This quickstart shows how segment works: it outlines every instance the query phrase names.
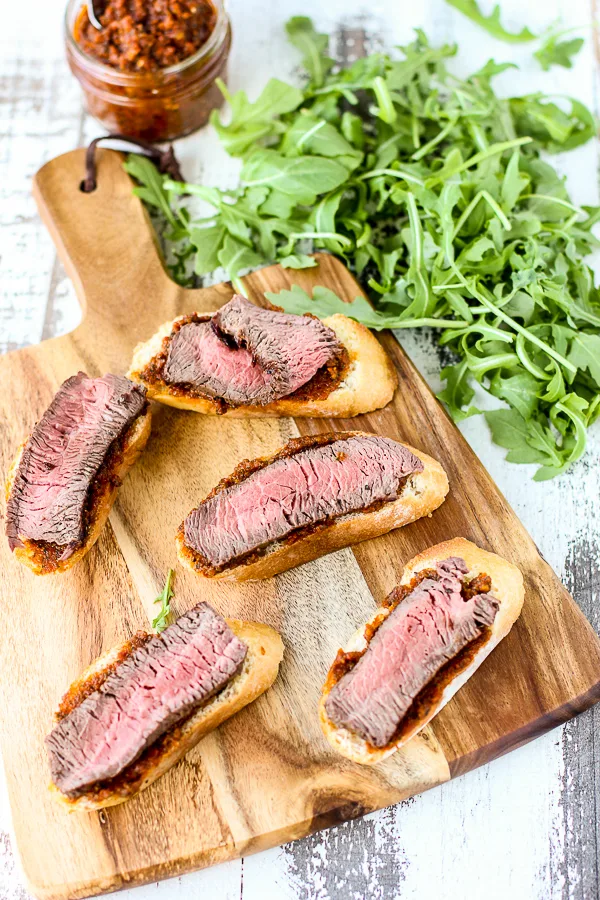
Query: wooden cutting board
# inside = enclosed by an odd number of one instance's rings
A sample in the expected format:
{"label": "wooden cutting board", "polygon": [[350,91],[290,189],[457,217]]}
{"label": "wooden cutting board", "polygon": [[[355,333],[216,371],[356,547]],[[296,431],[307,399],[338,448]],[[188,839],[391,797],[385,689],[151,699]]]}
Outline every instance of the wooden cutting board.
{"label": "wooden cutting board", "polygon": [[[482,466],[391,335],[381,337],[399,372],[400,387],[387,409],[351,420],[225,420],[155,406],[152,436],[143,459],[127,477],[103,535],[84,561],[63,576],[37,578],[13,560],[1,539],[0,736],[18,847],[31,891],[43,898],[81,897],[171,876],[270,847],[403,799],[481,765],[561,723],[600,699],[600,642]],[[68,684],[94,657],[154,618],[153,602],[170,567],[176,568],[176,612],[181,613],[203,599],[227,615],[267,622],[282,632],[286,650],[278,681],[270,691],[206,739],[152,788],[125,805],[92,814],[68,814],[50,797],[43,739],[51,726],[51,713]],[[270,453],[294,435],[357,428],[405,440],[442,461],[452,490],[434,516],[378,539],[329,556],[265,582],[238,586],[200,581],[177,565],[173,535],[184,516],[240,459]],[[320,688],[335,652],[397,582],[404,563],[424,547],[460,534],[516,562],[525,575],[526,603],[514,630],[428,728],[385,763],[368,769],[336,757],[322,736],[316,718]],[[162,322],[186,311],[212,311],[232,295],[228,284],[195,291],[180,289],[163,273],[150,225],[115,152],[99,152],[98,189],[82,194],[83,151],[75,151],[46,164],[33,181],[37,202],[83,304],[83,323],[71,334],[0,358],[0,451],[2,472],[64,379],[82,368],[90,374],[126,372],[135,343],[149,337]],[[324,284],[351,301],[360,288],[339,261],[321,254],[318,267],[301,273],[270,266],[244,279],[250,297],[259,303],[265,290]]]}

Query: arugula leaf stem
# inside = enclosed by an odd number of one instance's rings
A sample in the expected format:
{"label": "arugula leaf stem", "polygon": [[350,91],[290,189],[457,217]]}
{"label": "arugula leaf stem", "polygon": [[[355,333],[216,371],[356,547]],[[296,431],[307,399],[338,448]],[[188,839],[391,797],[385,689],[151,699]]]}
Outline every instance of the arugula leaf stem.
{"label": "arugula leaf stem", "polygon": [[235,292],[243,296],[248,299],[248,293],[242,280],[241,276],[235,276],[231,278],[232,287],[233,285]]}
{"label": "arugula leaf stem", "polygon": [[[533,362],[527,353],[525,346],[524,347],[525,341],[523,334],[519,334],[517,337],[515,347],[517,355],[524,368],[531,373],[534,377],[543,382],[551,380],[551,375],[543,370]],[[556,364],[555,360],[552,361]]]}
{"label": "arugula leaf stem", "polygon": [[480,127],[474,123],[470,123],[468,127],[472,137],[475,144],[480,150],[482,152],[486,151],[490,147],[485,137],[484,133]]}
{"label": "arugula leaf stem", "polygon": [[460,283],[448,283],[446,284],[436,285],[431,288],[434,293],[443,293],[449,290],[459,289],[464,286]]}
{"label": "arugula leaf stem", "polygon": [[379,145],[378,154],[380,155],[386,150],[390,147],[403,141],[405,136],[402,132],[394,134],[389,138]]}
{"label": "arugula leaf stem", "polygon": [[415,197],[410,191],[407,195],[407,208],[412,238],[411,245],[411,262],[410,269],[414,271],[415,278],[417,283],[416,293],[421,295],[421,306],[425,312],[428,306],[427,298],[430,296],[430,289],[428,277],[424,271],[423,260],[423,234]]}
{"label": "arugula leaf stem", "polygon": [[563,199],[549,195],[537,193],[529,193],[525,194],[522,194],[519,199],[523,200],[531,198],[541,199],[546,201],[551,202],[571,210],[577,214],[585,217],[585,211],[569,202]]}
{"label": "arugula leaf stem", "polygon": [[373,81],[372,86],[374,92],[379,106],[379,114],[382,120],[388,124],[392,125],[396,121],[397,115],[388,87],[382,76],[376,76]]}
{"label": "arugula leaf stem", "polygon": [[[490,338],[506,343],[514,343],[515,337],[511,334],[498,328],[491,326],[484,322],[476,321],[472,323],[465,323],[465,329],[458,327],[453,331],[452,336],[448,336],[448,340],[453,339],[459,336],[464,332],[466,332],[465,336],[471,333],[484,333]],[[455,325],[460,326],[458,319]],[[446,339],[444,343],[448,342]]]}
{"label": "arugula leaf stem", "polygon": [[188,194],[200,197],[214,207],[219,208],[222,195],[227,195],[234,196],[234,192],[222,191],[217,192],[216,189],[202,185],[174,181],[170,179],[166,179],[164,183],[165,189],[176,194]]}
{"label": "arugula leaf stem", "polygon": [[304,144],[327,125],[326,119],[322,119],[300,137],[297,142],[296,149],[300,150]]}
{"label": "arugula leaf stem", "polygon": [[335,83],[312,90],[306,91],[308,99],[332,93],[336,93],[351,92],[357,90],[364,90],[367,86],[363,82],[349,83]]}
{"label": "arugula leaf stem", "polygon": [[573,424],[575,430],[576,438],[575,444],[572,451],[567,455],[566,462],[572,462],[580,458],[584,451],[587,443],[586,429],[581,417],[572,412],[564,403],[559,400],[555,403],[554,408],[557,412],[563,413]]}
{"label": "arugula leaf stem", "polygon": [[515,354],[511,353],[497,354],[491,356],[486,356],[482,358],[478,358],[476,362],[473,361],[473,357],[468,358],[467,364],[470,372],[478,378],[484,375],[492,369],[500,369],[514,365],[515,358]]}
{"label": "arugula leaf stem", "polygon": [[418,117],[413,113],[411,120],[411,125],[412,139],[413,145],[417,150],[421,145],[419,130],[419,124]]}
{"label": "arugula leaf stem", "polygon": [[446,181],[450,178],[478,164],[495,155],[500,154],[509,149],[527,144],[532,142],[533,138],[527,136],[508,141],[496,143],[490,146],[485,150],[475,154],[461,164],[452,166],[446,171],[442,170],[443,175],[435,176],[430,179],[430,184],[433,185]]}
{"label": "arugula leaf stem", "polygon": [[464,321],[452,319],[440,319],[429,317],[422,317],[424,318],[404,319],[390,320],[389,328],[395,330],[405,328],[411,328],[426,327],[447,329],[445,328],[469,327],[469,323]]}
{"label": "arugula leaf stem", "polygon": [[564,357],[535,335],[529,330],[522,326],[478,291],[470,284],[464,278],[454,263],[451,266],[457,277],[476,299],[478,300],[499,318],[520,334],[527,340],[537,346],[544,352],[553,358],[572,374],[576,374],[577,368]]}
{"label": "arugula leaf stem", "polygon": [[424,157],[441,142],[443,141],[456,125],[457,119],[456,117],[451,119],[443,129],[433,138],[427,143],[421,147],[411,155],[411,159],[418,161]]}
{"label": "arugula leaf stem", "polygon": [[290,242],[291,240],[312,239],[333,239],[339,242],[342,246],[349,247],[353,247],[353,241],[345,236],[335,232],[330,232],[308,231],[306,232],[292,232],[289,236]]}
{"label": "arugula leaf stem", "polygon": [[398,170],[386,168],[381,168],[370,171],[358,177],[357,181],[364,181],[381,176],[388,175],[414,183],[420,186],[424,186],[423,180],[413,175],[402,170]]}
{"label": "arugula leaf stem", "polygon": [[454,241],[465,223],[481,199],[484,199],[488,204],[503,226],[507,230],[511,230],[512,226],[504,213],[497,203],[492,197],[487,190],[481,190],[469,203],[460,217],[454,229],[452,236],[452,241]]}

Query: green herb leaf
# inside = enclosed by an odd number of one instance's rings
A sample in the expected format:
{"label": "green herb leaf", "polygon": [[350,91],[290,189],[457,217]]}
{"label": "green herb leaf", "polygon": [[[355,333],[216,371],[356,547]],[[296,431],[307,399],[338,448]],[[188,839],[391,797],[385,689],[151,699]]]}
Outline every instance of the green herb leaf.
{"label": "green herb leaf", "polygon": [[500,5],[496,4],[489,16],[485,16],[475,0],[446,0],[446,2],[484,29],[492,36],[500,40],[510,43],[522,43],[534,40],[537,36],[524,26],[520,32],[509,32],[502,25],[500,19]]}
{"label": "green herb leaf", "polygon": [[245,245],[229,235],[226,235],[223,246],[217,254],[219,263],[227,272],[230,279],[236,278],[240,271],[258,266],[265,262],[264,258]]}
{"label": "green herb leaf", "polygon": [[452,418],[458,422],[482,412],[479,409],[470,405],[474,397],[474,390],[469,382],[470,374],[465,362],[445,367],[441,372],[441,377],[446,383],[446,387],[436,396],[445,403]]}
{"label": "green herb leaf", "polygon": [[576,38],[560,41],[558,34],[552,34],[544,40],[541,46],[533,55],[539,62],[544,71],[548,71],[552,65],[557,65],[569,69],[573,67],[573,58],[581,49],[584,43],[584,38]]}
{"label": "green herb leaf", "polygon": [[515,410],[503,409],[484,412],[485,418],[491,430],[495,443],[504,448],[512,450],[523,450],[528,447],[527,438],[529,433],[526,420]]}
{"label": "green herb leaf", "polygon": [[294,254],[279,258],[279,263],[283,268],[300,269],[315,267],[318,265],[317,260],[313,257],[303,254]]}
{"label": "green herb leaf", "polygon": [[297,16],[290,19],[286,24],[286,31],[290,41],[303,55],[303,65],[309,74],[311,86],[320,87],[333,64],[333,60],[325,55],[329,42],[328,35],[317,33],[310,18]]}
{"label": "green herb leaf", "polygon": [[331,190],[345,182],[348,176],[348,169],[336,160],[317,156],[286,157],[271,149],[255,150],[247,160],[241,172],[241,180],[247,187],[260,186],[275,188],[281,193],[294,199],[295,203],[310,205],[315,203],[317,195]]}
{"label": "green herb leaf", "polygon": [[349,170],[353,169],[361,162],[363,154],[349,143],[336,127],[325,120],[311,115],[303,111],[292,123],[281,142],[281,149],[287,155],[297,155],[310,153],[325,157],[336,158]]}
{"label": "green herb leaf", "polygon": [[152,620],[152,628],[160,634],[169,625],[168,621],[171,611],[170,602],[174,595],[171,585],[174,574],[173,570],[169,569],[163,590],[154,602],[161,604],[160,610],[156,617]]}
{"label": "green herb leaf", "polygon": [[503,378],[499,369],[490,383],[490,391],[495,396],[506,401],[512,407],[525,419],[531,418],[538,407],[538,400],[537,393],[540,387],[539,381],[529,372],[523,370],[518,374]]}
{"label": "green herb leaf", "polygon": [[196,248],[195,261],[195,270],[196,274],[200,275],[209,273],[215,270],[219,264],[219,252],[225,238],[226,230],[224,226],[220,225],[205,228],[191,227],[189,233],[189,239],[192,245]]}
{"label": "green herb leaf", "polygon": [[600,334],[590,334],[583,332],[579,332],[573,338],[568,356],[569,361],[576,365],[579,369],[587,369],[589,373],[594,380],[600,391]]}
{"label": "green herb leaf", "polygon": [[150,160],[140,154],[130,154],[123,165],[126,171],[139,182],[139,186],[134,187],[133,192],[147,204],[161,211],[171,225],[176,225],[176,219],[172,212],[168,194],[164,187],[164,179]]}
{"label": "green herb leaf", "polygon": [[316,286],[313,290],[312,297],[305,291],[297,285],[293,285],[291,289],[277,292],[266,292],[265,297],[275,306],[280,307],[286,312],[298,315],[309,313],[320,318],[325,318],[338,313],[355,318],[375,315],[371,306],[364,297],[359,296],[351,303],[346,303],[332,291],[322,286]]}
{"label": "green herb leaf", "polygon": [[231,96],[222,82],[218,82],[224,97],[230,102],[231,112],[231,122],[227,125],[222,124],[220,111],[215,110],[211,115],[211,120],[227,152],[234,156],[241,155],[256,144],[258,140],[272,133],[276,128],[275,118],[296,109],[302,102],[303,96],[300,90],[273,77],[267,84],[255,102],[249,102],[245,91],[238,91],[235,95]]}

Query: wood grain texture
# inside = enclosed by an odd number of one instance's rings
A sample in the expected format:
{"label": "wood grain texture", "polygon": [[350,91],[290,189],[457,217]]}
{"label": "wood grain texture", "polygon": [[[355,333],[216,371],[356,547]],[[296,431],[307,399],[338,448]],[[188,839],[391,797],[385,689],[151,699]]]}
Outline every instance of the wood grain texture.
{"label": "wood grain texture", "polygon": [[[84,817],[68,817],[44,792],[47,773],[41,744],[53,707],[67,683],[96,655],[152,616],[152,601],[175,554],[171,536],[190,507],[243,457],[268,453],[299,431],[328,430],[328,421],[224,421],[159,408],[147,454],[125,483],[104,536],[81,566],[58,579],[36,579],[13,561],[2,545],[4,629],[1,639],[0,687],[10,700],[3,711],[2,744],[19,848],[31,887],[39,896],[78,896],[162,877],[267,847],[398,800],[481,763],[531,737],[597,699],[600,674],[600,650],[589,626],[553,575],[475,457],[394,342],[384,337],[402,380],[393,406],[346,424],[405,439],[443,460],[452,482],[451,496],[432,519],[257,585],[199,585],[192,575],[178,569],[177,606],[179,613],[204,598],[231,616],[260,619],[281,629],[287,649],[280,679],[270,692],[209,738],[147,793],[123,807]],[[460,533],[510,558],[523,568],[529,590],[524,615],[512,634],[438,718],[435,726],[387,762],[369,772],[331,755],[319,731],[315,710],[320,685],[336,649],[375,608],[369,588],[378,600],[394,584],[403,563],[423,547]],[[37,199],[87,311],[83,324],[70,335],[0,360],[3,467],[65,377],[81,366],[91,373],[126,370],[135,341],[149,336],[162,321],[181,312],[214,308],[231,296],[226,285],[189,293],[168,282],[156,255],[147,222],[114,153],[101,154],[98,192],[80,195],[82,154],[78,151],[49,164],[36,178]],[[359,288],[331,257],[321,257],[319,268],[306,274],[267,268],[245,279],[251,296],[296,283],[324,283],[351,298]],[[29,840],[32,824],[45,836],[44,847]]]}

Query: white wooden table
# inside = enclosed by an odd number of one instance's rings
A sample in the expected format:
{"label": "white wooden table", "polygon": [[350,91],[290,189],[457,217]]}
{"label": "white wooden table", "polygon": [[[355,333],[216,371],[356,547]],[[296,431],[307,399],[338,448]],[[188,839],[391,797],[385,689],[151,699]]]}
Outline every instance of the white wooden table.
{"label": "white wooden table", "polygon": [[[596,900],[600,895],[600,744],[600,709],[595,709],[507,757],[401,805],[272,851],[132,892],[132,898],[216,898],[220,900],[338,900],[484,897],[490,900],[549,898]],[[0,353],[70,330],[79,319],[78,305],[30,196],[30,178],[43,162],[90,140],[101,128],[82,113],[79,90],[63,59],[62,26],[63,0],[4,0],[0,38]],[[596,0],[502,0],[503,21],[511,27],[524,23],[537,32],[561,16],[565,26],[585,25],[587,40],[573,70],[555,69],[543,74],[531,57],[531,45],[512,47],[493,40],[439,0],[400,3],[396,0],[301,0],[228,0],[234,33],[229,82],[255,95],[270,74],[293,79],[297,56],[283,38],[283,23],[291,14],[311,14],[319,28],[332,34],[332,49],[337,58],[351,58],[357,29],[367,32],[369,50],[410,40],[412,27],[423,26],[434,42],[457,40],[461,49],[454,68],[463,75],[481,66],[489,56],[519,62],[520,72],[506,72],[499,83],[504,93],[542,91],[575,95],[598,111],[599,65],[589,24],[599,17]],[[600,504],[599,427],[593,431],[587,456],[563,478],[543,484],[532,483],[529,467],[506,464],[480,417],[468,420],[462,428],[547,558],[571,590],[596,628],[600,630]],[[221,153],[214,135],[207,130],[180,143],[178,150],[187,177],[224,186],[235,183],[237,167]],[[566,175],[576,203],[598,203],[598,142],[554,161]],[[11,846],[10,812],[0,777],[0,900],[27,900]],[[403,334],[402,342],[432,386],[439,385],[439,356],[432,336]]]}

